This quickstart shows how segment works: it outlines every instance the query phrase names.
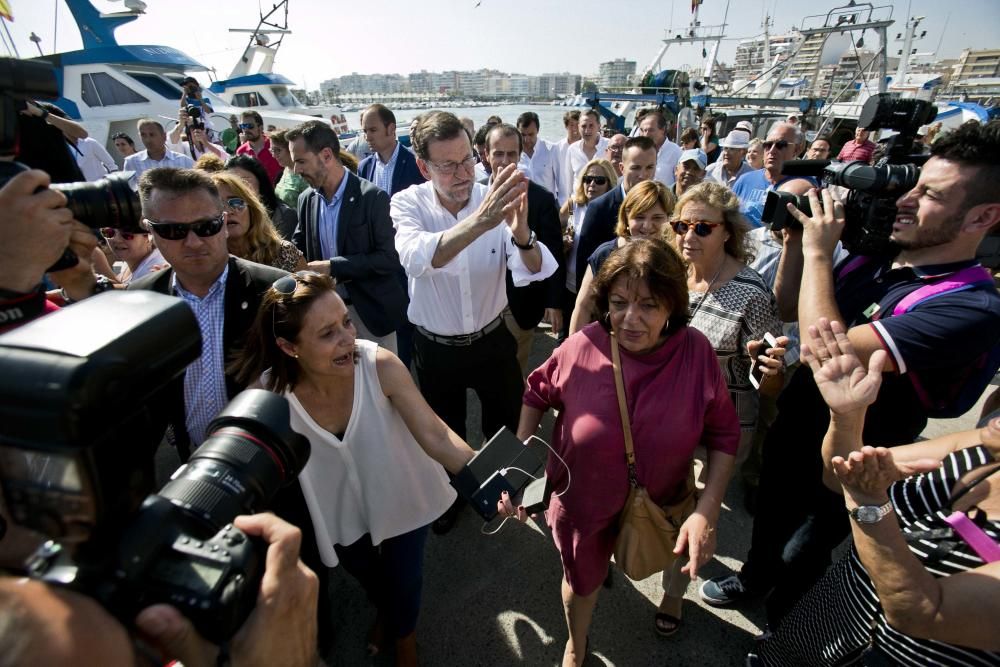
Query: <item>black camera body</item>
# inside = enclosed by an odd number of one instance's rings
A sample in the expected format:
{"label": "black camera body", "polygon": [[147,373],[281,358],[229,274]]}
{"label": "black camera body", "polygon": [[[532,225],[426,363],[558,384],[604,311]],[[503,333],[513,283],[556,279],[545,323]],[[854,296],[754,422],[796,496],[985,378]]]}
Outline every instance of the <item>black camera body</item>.
{"label": "black camera body", "polygon": [[192,129],[205,129],[205,121],[203,115],[203,110],[200,104],[188,104],[185,110],[188,116],[192,120],[189,127]]}
{"label": "black camera body", "polygon": [[[48,173],[53,183],[52,188],[60,190],[67,198],[67,207],[71,209],[75,219],[95,230],[104,227],[114,227],[130,232],[140,232],[141,207],[138,196],[128,184],[132,172],[116,173],[94,182],[87,182],[66,147],[66,141],[61,131],[36,117],[22,115],[27,100],[58,99],[59,89],[55,70],[49,63],[4,58],[0,59],[0,157],[14,157],[21,162],[0,160],[0,187],[17,174],[29,168],[40,169]],[[68,248],[50,271],[73,267],[79,260]]]}
{"label": "black camera body", "polygon": [[[920,127],[932,121],[937,114],[937,108],[925,100],[897,99],[887,94],[878,94],[866,101],[859,118],[858,126],[868,129],[889,129],[898,132],[888,142],[885,156],[873,166],[861,161],[843,162],[824,160],[789,160],[784,165],[782,175],[818,177],[824,186],[839,186],[850,190],[844,203],[846,224],[841,240],[845,248],[852,253],[867,255],[883,254],[894,250],[890,237],[897,209],[894,202],[917,184],[922,164],[928,159],[926,155],[912,154],[914,140]],[[782,192],[768,191],[761,220],[775,231],[788,227],[801,227],[786,209],[786,204],[791,203],[807,215],[811,215],[808,197]]]}
{"label": "black camera body", "polygon": [[294,481],[309,457],[309,442],[290,428],[288,403],[283,397],[261,390],[245,391],[234,399],[209,425],[207,439],[159,492],[155,493],[154,455],[180,387],[177,377],[200,353],[200,331],[191,309],[179,299],[147,291],[103,293],[0,336],[0,417],[6,426],[0,436],[0,480],[9,514],[16,525],[38,532],[43,543],[25,567],[29,575],[91,595],[128,626],[141,608],[159,602],[176,605],[208,640],[229,639],[252,611],[264,568],[264,545],[231,526],[235,516],[264,511],[280,488]]}

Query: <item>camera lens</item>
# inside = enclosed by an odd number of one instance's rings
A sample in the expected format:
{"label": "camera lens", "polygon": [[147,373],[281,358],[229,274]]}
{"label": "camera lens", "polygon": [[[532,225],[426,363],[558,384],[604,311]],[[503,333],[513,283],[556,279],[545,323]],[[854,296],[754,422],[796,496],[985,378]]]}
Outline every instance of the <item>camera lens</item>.
{"label": "camera lens", "polygon": [[242,392],[209,426],[209,437],[194,453],[190,460],[158,494],[219,529],[238,515],[255,513],[265,508],[280,488],[296,479],[309,458],[310,446],[305,438],[290,428],[288,400],[273,393],[258,389]]}
{"label": "camera lens", "polygon": [[128,182],[132,172],[114,174],[94,182],[81,182],[50,185],[51,189],[58,190],[67,197],[67,206],[73,213],[75,219],[92,228],[112,227],[126,231],[139,231],[139,223],[141,216],[141,208],[138,194],[131,189]]}

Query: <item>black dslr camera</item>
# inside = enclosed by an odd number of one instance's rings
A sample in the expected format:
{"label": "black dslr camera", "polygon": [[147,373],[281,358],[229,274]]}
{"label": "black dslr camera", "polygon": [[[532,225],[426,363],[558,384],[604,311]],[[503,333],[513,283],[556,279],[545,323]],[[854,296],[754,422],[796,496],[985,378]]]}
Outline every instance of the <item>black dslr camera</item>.
{"label": "black dslr camera", "polygon": [[189,127],[191,129],[205,129],[205,122],[202,107],[198,104],[188,104],[185,110],[191,121]]}
{"label": "black dslr camera", "polygon": [[[913,154],[913,144],[919,128],[935,119],[937,108],[925,100],[897,99],[883,93],[870,98],[864,105],[857,126],[869,129],[890,129],[898,132],[889,140],[886,155],[873,166],[860,161],[842,162],[823,160],[791,160],[784,163],[783,175],[820,177],[824,186],[841,186],[851,190],[845,202],[845,228],[841,239],[845,248],[852,253],[875,255],[892,251],[890,236],[897,209],[894,202],[917,184],[922,164],[927,161],[927,155]],[[786,203],[792,203],[806,215],[811,215],[808,197],[770,190],[767,195],[761,220],[774,230],[801,225],[786,211]]]}
{"label": "black dslr camera", "polygon": [[145,290],[104,293],[0,336],[0,416],[5,427],[0,435],[0,482],[12,523],[39,533],[41,545],[26,565],[28,575],[91,595],[128,626],[141,609],[156,602],[175,605],[207,639],[218,642],[230,638],[253,610],[264,569],[264,545],[231,525],[236,516],[265,510],[280,487],[294,481],[310,456],[308,440],[290,429],[288,401],[263,389],[242,392],[210,423],[208,438],[160,491],[155,494],[154,454],[166,424],[163,407],[180,389],[177,377],[201,352],[199,328],[190,308],[179,300]]}
{"label": "black dslr camera", "polygon": [[[50,188],[60,190],[67,198],[67,206],[73,213],[75,219],[93,229],[112,227],[131,232],[140,232],[141,209],[138,197],[128,184],[131,173],[117,173],[94,182],[86,182],[75,161],[66,149],[66,140],[60,131],[36,117],[20,114],[26,107],[26,100],[53,99],[59,98],[59,88],[54,68],[46,63],[0,58],[0,166],[0,187],[17,174],[29,168],[39,169],[48,173],[53,184]],[[75,255],[69,249],[50,271],[68,268],[78,263]]]}

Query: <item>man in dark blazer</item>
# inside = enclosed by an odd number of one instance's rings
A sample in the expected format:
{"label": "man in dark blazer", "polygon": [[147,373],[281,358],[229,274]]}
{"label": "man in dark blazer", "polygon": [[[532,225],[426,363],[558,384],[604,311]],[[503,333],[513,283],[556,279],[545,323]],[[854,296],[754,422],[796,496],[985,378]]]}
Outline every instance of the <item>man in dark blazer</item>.
{"label": "man in dark blazer", "polygon": [[394,243],[394,232],[389,212],[389,196],[371,183],[349,172],[340,161],[338,135],[327,125],[319,121],[309,121],[286,133],[295,169],[311,186],[298,197],[298,225],[291,241],[304,253],[311,270],[334,277],[361,338],[374,341],[395,353],[397,349],[395,331],[404,320],[408,302],[405,289],[398,281],[397,274],[401,267]]}
{"label": "man in dark blazer", "polygon": [[381,104],[374,104],[363,110],[361,119],[364,136],[373,152],[361,161],[358,168],[358,175],[376,185],[390,196],[413,185],[426,182],[418,167],[414,155],[396,140],[396,119],[392,111]]}
{"label": "man in dark blazer", "polygon": [[[398,142],[396,136],[396,119],[392,111],[381,104],[372,104],[362,112],[362,131],[373,153],[361,161],[358,170],[359,176],[373,183],[388,194],[390,198],[397,193],[409,187],[426,181],[416,162],[416,158],[409,149]],[[413,325],[405,319],[396,331],[397,354],[407,368],[411,365],[413,346]],[[401,266],[397,278],[404,293],[407,289],[407,277]]]}
{"label": "man in dark blazer", "polygon": [[[518,344],[518,361],[523,374],[527,373],[527,365],[535,329],[544,316],[556,332],[562,329],[562,313],[560,305],[565,279],[565,270],[562,260],[562,235],[558,209],[553,193],[529,180],[527,193],[528,203],[528,226],[539,242],[545,245],[559,262],[559,269],[549,278],[521,287],[515,287],[509,270],[507,271],[506,286],[509,314],[505,313],[505,322]],[[510,164],[518,164],[523,147],[521,135],[517,128],[509,124],[494,125],[487,134],[485,150],[494,175]]]}
{"label": "man in dark blazer", "polygon": [[[227,403],[245,388],[228,369],[233,355],[243,346],[247,332],[251,329],[266,291],[287,272],[229,255],[221,198],[213,181],[204,172],[188,169],[156,168],[143,173],[139,186],[143,223],[170,267],[130,283],[129,290],[147,289],[180,297],[193,309],[202,337],[202,355],[167,389],[163,404],[153,408],[160,411],[160,420],[169,424],[168,439],[172,439],[183,462],[189,458],[190,448],[203,442],[207,425]],[[282,488],[267,509],[302,529],[301,559],[319,575],[321,592],[328,591],[328,574],[318,554],[313,526],[298,482]],[[330,628],[329,596],[321,594],[318,609],[320,628]],[[330,642],[329,632],[317,637],[323,650]]]}
{"label": "man in dark blazer", "polygon": [[174,400],[170,401],[168,420],[172,430],[172,438],[182,460],[186,460],[191,448],[201,444],[209,421],[237,394],[244,389],[225,368],[233,352],[239,349],[254,320],[263,295],[275,280],[287,274],[283,271],[230,256],[227,247],[227,234],[218,190],[211,179],[202,172],[188,169],[158,168],[144,172],[139,185],[144,224],[169,266],[133,282],[128,289],[148,289],[182,298],[191,306],[198,320],[202,335],[202,356],[192,364],[178,382]]}
{"label": "man in dark blazer", "polygon": [[634,136],[626,141],[623,151],[623,172],[620,184],[589,203],[580,231],[580,237],[575,249],[576,275],[576,289],[578,293],[588,265],[588,259],[598,246],[614,238],[620,208],[629,189],[640,182],[652,179],[655,173],[657,154],[654,142],[645,136]]}

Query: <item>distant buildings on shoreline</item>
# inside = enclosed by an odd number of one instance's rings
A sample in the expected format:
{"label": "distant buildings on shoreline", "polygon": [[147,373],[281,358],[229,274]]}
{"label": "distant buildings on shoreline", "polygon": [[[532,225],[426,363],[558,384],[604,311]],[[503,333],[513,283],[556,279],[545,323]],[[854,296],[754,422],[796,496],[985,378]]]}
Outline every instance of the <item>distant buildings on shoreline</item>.
{"label": "distant buildings on shoreline", "polygon": [[[600,64],[597,73],[585,76],[566,72],[529,75],[488,69],[436,72],[422,71],[408,74],[352,74],[322,81],[319,92],[308,95],[315,102],[320,96],[331,102],[343,99],[370,98],[438,97],[488,99],[552,100],[592,90],[621,90],[637,85],[643,73],[637,73],[635,60],[617,58]],[[750,81],[776,63],[788,61],[782,78],[806,81],[805,93],[817,97],[849,101],[860,84],[857,73],[861,68],[869,73],[869,83],[879,70],[879,52],[863,48],[848,49],[840,58],[830,62],[822,41],[809,37],[804,41],[795,33],[741,41],[737,47],[734,65],[716,63],[711,84],[722,93]],[[935,83],[939,93],[954,98],[983,101],[1000,96],[1000,49],[964,50],[958,59],[929,61],[915,50],[910,59],[909,72],[918,86],[929,81]],[[903,55],[901,51],[896,56],[890,55],[886,64],[887,74],[893,76]],[[690,68],[695,77],[702,68]]]}

